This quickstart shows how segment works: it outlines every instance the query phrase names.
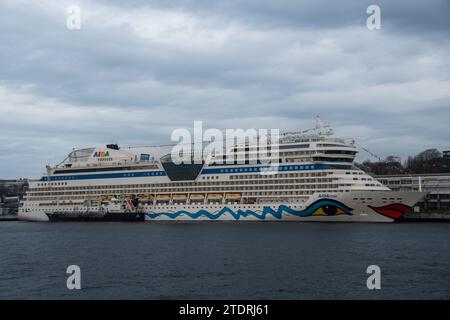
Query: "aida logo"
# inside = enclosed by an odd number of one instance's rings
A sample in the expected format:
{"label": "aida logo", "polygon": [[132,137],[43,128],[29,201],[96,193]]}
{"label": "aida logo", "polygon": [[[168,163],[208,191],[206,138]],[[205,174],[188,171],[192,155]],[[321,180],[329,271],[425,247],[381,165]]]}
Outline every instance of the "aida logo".
{"label": "aida logo", "polygon": [[108,157],[110,156],[109,151],[103,152],[105,151],[98,151],[100,152],[95,152],[93,156],[94,157]]}

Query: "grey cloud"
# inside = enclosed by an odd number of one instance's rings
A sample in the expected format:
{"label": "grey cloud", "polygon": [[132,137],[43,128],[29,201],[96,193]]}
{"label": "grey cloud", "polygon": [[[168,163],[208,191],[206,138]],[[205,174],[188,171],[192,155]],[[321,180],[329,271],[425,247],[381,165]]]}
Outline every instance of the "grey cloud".
{"label": "grey cloud", "polygon": [[[43,4],[7,1],[0,5],[0,111],[9,110],[0,120],[1,133],[6,139],[0,140],[0,160],[15,161],[14,171],[2,164],[0,175],[35,175],[41,172],[44,161],[55,161],[72,147],[116,141],[122,144],[143,145],[168,142],[172,129],[179,127],[191,127],[194,120],[203,120],[206,127],[275,127],[290,129],[310,127],[315,114],[320,114],[346,136],[354,135],[381,155],[395,153],[404,156],[428,147],[445,148],[450,136],[447,126],[450,111],[449,10],[447,1],[381,1],[383,30],[371,32],[365,28],[366,8],[372,1],[354,1],[336,3],[317,1],[149,1],[85,1],[79,2],[87,16],[80,31],[66,30],[64,6],[54,7]],[[164,14],[178,14],[182,16],[181,26],[175,22],[144,19],[133,21],[133,15],[157,8]],[[160,35],[152,36],[153,27],[168,26]],[[35,161],[23,157],[24,151],[32,145],[30,153]],[[134,30],[133,22],[144,31]]]}
{"label": "grey cloud", "polygon": [[417,0],[403,1],[381,0],[376,1],[370,0],[351,0],[341,1],[313,0],[302,1],[294,0],[284,0],[268,2],[262,2],[258,0],[238,0],[220,1],[198,0],[174,0],[170,1],[160,0],[156,1],[134,0],[128,1],[112,0],[98,0],[99,3],[110,4],[126,8],[137,8],[149,6],[177,10],[184,10],[200,14],[206,18],[211,15],[222,17],[227,20],[236,20],[262,28],[284,27],[289,28],[298,27],[309,28],[338,28],[353,25],[364,25],[367,17],[365,13],[368,6],[374,4],[378,5],[382,10],[384,24],[392,28],[391,32],[397,31],[410,33],[414,32],[439,31],[447,33],[450,28],[450,20],[448,16],[450,12],[450,3],[446,0],[435,0],[427,1]]}

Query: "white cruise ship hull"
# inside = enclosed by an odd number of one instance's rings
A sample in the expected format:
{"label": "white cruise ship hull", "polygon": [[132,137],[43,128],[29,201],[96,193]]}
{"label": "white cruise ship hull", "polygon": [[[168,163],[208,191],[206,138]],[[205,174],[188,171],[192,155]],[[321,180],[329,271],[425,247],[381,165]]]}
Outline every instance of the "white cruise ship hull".
{"label": "white cruise ship hull", "polygon": [[18,219],[22,221],[41,222],[45,222],[49,221],[49,220],[48,216],[44,213],[40,211],[34,211],[32,210],[25,212],[21,210],[18,213]]}
{"label": "white cruise ship hull", "polygon": [[[145,221],[294,221],[317,222],[392,222],[399,219],[427,194],[423,192],[368,191],[354,191],[350,193],[323,194],[315,193],[306,201],[280,201],[276,203],[244,204],[220,204],[216,203],[200,204],[162,204],[150,206],[145,210]],[[19,219],[29,221],[49,221],[47,213],[52,213],[55,209],[49,207],[47,211],[19,213]],[[324,206],[333,209],[328,213],[323,211]]]}

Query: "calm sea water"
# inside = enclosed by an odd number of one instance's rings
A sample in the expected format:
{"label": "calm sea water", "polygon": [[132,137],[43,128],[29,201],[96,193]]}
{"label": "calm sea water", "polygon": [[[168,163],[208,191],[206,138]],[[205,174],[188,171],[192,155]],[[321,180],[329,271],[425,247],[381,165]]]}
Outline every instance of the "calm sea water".
{"label": "calm sea water", "polygon": [[[0,299],[92,299],[267,299],[405,299],[450,299],[450,224],[416,223],[388,224],[280,223],[46,223],[0,222]],[[80,266],[82,290],[67,290],[66,285],[66,267],[73,264]],[[381,290],[368,290],[366,286],[366,267],[373,264],[381,267]]]}

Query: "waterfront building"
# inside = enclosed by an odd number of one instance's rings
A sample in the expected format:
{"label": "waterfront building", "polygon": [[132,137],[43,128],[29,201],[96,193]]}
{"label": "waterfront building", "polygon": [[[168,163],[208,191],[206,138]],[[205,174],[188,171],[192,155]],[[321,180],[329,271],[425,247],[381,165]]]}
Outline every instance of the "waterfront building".
{"label": "waterfront building", "polygon": [[443,173],[439,174],[412,174],[390,175],[382,175],[376,176],[377,180],[392,190],[399,191],[424,191],[428,193],[424,199],[418,203],[420,210],[425,211],[450,212],[450,173]]}

